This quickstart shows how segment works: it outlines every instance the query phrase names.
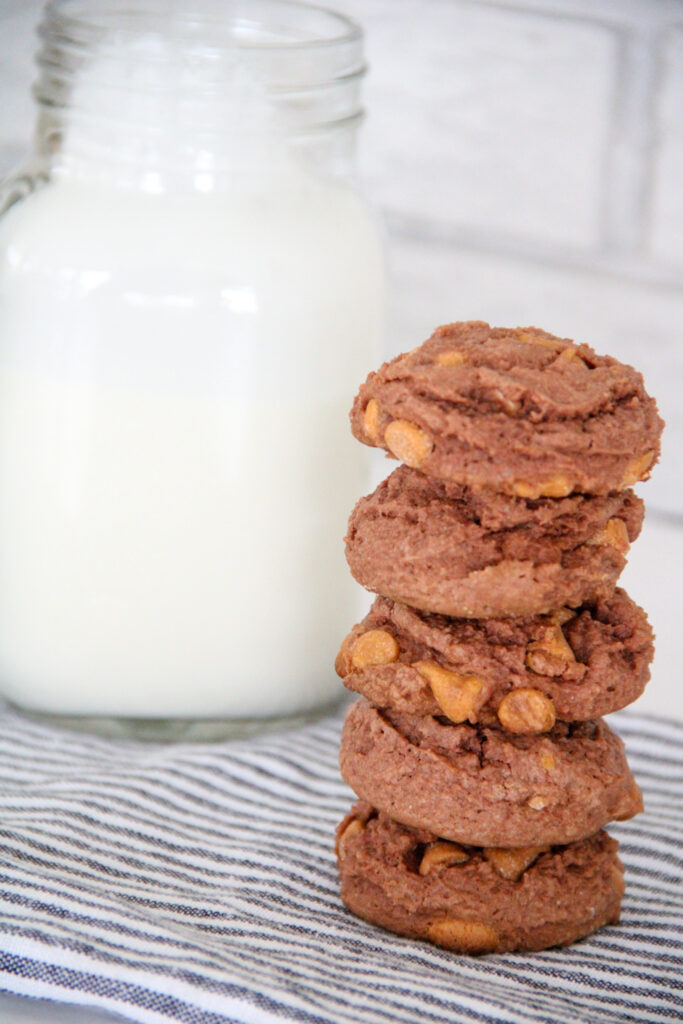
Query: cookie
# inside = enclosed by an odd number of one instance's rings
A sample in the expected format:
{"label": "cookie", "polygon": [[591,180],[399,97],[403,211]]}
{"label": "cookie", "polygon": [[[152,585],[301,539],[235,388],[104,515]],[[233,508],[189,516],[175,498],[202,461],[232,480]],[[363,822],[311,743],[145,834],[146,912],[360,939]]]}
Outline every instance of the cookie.
{"label": "cookie", "polygon": [[445,716],[452,721],[500,725],[512,732],[529,733],[549,731],[556,721],[587,721],[627,706],[641,694],[650,676],[649,667],[654,653],[652,632],[644,612],[619,588],[612,596],[576,609],[565,608],[542,617],[470,620],[425,613],[379,596],[366,616],[344,639],[335,666],[346,687],[366,697],[374,706],[420,716]]}
{"label": "cookie", "polygon": [[566,605],[576,606],[610,595],[625,564],[629,543],[637,537],[643,520],[643,503],[630,489],[603,496],[573,495],[563,499],[528,499],[472,489],[430,478],[404,465],[395,470],[371,494],[359,500],[349,519],[345,553],[353,576],[367,589],[420,609],[455,617],[478,618],[539,615]]}
{"label": "cookie", "polygon": [[487,487],[524,497],[562,497],[572,493],[607,494],[647,478],[659,455],[662,422],[638,372],[608,356],[599,356],[585,344],[579,346],[535,328],[491,328],[487,323],[476,321],[451,324],[437,329],[422,346],[387,363],[369,375],[354,402],[350,419],[357,440],[386,450],[393,457],[433,477],[475,487]]}
{"label": "cookie", "polygon": [[342,777],[359,797],[405,825],[428,830],[453,841],[472,845],[505,847],[570,843],[590,836],[611,820],[625,820],[642,810],[642,798],[625,759],[622,741],[601,721],[574,724],[558,723],[544,735],[517,735],[498,728],[449,723],[441,719],[376,709],[362,698],[349,709],[342,733],[340,764]]}
{"label": "cookie", "polygon": [[431,833],[406,828],[361,802],[351,812],[337,830],[337,851],[343,902],[359,917],[401,935],[427,940],[460,953],[474,954],[538,950],[572,942],[618,920],[624,885],[617,843],[604,832],[565,846],[550,845],[508,850],[455,845]]}

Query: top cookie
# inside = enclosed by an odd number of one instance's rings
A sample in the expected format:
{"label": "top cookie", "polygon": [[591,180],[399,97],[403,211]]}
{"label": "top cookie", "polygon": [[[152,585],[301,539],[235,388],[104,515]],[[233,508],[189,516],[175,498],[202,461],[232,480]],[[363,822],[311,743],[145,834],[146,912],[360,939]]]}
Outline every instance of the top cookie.
{"label": "top cookie", "polygon": [[536,328],[492,328],[481,320],[440,326],[422,346],[387,363],[369,375],[355,399],[350,418],[354,436],[435,478],[529,498],[563,497],[572,493],[607,494],[646,479],[658,457],[663,422],[637,371],[608,356],[599,356],[589,347],[561,339]]}

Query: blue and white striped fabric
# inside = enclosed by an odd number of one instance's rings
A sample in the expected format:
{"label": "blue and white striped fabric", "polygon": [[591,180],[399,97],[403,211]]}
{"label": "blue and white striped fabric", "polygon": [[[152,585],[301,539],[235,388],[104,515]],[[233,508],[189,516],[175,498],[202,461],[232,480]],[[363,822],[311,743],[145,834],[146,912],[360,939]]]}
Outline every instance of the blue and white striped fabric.
{"label": "blue and white striped fabric", "polygon": [[353,799],[338,775],[337,758],[341,714],[302,729],[223,744],[154,746],[86,738],[30,723],[7,711],[0,718],[0,990],[108,1007],[138,1022],[201,1024],[233,1022],[400,1022],[596,1024],[603,1022],[669,1022],[683,1019],[681,850],[683,835],[683,726],[627,713],[613,717],[646,795],[647,813],[613,829],[628,871],[622,923],[570,948],[535,954],[468,959],[384,933],[351,916],[340,903],[332,845],[333,830]]}

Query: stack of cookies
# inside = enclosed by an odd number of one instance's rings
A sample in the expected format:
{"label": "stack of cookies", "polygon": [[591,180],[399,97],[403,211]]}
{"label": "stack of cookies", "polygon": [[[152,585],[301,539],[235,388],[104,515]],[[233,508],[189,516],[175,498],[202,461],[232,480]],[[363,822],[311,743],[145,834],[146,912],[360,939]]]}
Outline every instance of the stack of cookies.
{"label": "stack of cookies", "polygon": [[628,819],[642,809],[641,795],[626,762],[622,743],[600,717],[637,699],[648,679],[654,644],[645,613],[616,584],[630,544],[640,532],[644,505],[629,487],[647,477],[658,456],[662,422],[635,369],[534,328],[507,330],[472,321],[439,328],[425,344],[369,375],[350,413],[353,433],[361,442],[382,448],[403,463],[352,511],[346,555],[354,578],[378,596],[364,620],[345,639],[335,665],[346,686],[362,695],[348,712],[341,744],[341,774],[361,799],[338,828],[337,849],[344,901],[356,914],[387,929],[466,953],[535,950],[572,941],[618,919],[624,880],[616,843],[602,829],[608,821]]}

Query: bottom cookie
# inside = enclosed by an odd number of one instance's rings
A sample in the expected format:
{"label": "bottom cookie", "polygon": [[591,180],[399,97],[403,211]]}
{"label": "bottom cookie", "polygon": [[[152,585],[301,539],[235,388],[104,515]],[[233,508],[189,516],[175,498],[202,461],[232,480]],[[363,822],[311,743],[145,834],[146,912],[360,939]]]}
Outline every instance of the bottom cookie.
{"label": "bottom cookie", "polygon": [[407,937],[424,939],[457,952],[475,955],[515,951],[533,951],[570,943],[618,920],[624,887],[622,866],[617,854],[618,844],[602,831],[586,839],[563,846],[530,847],[507,849],[463,846],[439,839],[431,833],[402,826],[363,801],[357,804],[337,829],[337,852],[343,901],[351,911],[373,924]]}

